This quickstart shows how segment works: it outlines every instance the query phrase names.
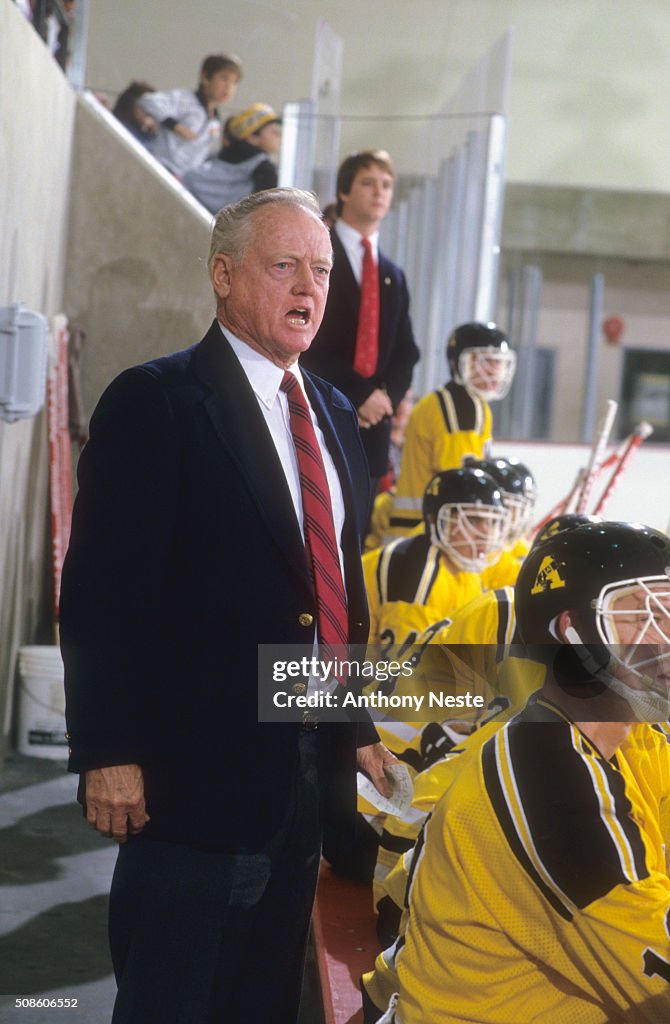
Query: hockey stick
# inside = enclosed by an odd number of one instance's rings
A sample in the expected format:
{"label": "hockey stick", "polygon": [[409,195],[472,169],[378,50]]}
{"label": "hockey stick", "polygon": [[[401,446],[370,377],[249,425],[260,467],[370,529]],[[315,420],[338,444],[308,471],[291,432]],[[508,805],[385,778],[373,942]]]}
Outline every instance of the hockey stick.
{"label": "hockey stick", "polygon": [[613,400],[608,400],[607,409],[600,427],[592,445],[591,454],[576,506],[576,513],[584,513],[587,508],[591,492],[600,466],[604,460],[604,454],[612,427],[618,408],[618,403]]}
{"label": "hockey stick", "polygon": [[653,427],[645,421],[641,421],[636,427],[625,443],[617,464],[602,494],[593,511],[594,515],[602,514],[603,509],[610,499],[636,449],[653,433]]}
{"label": "hockey stick", "polygon": [[[553,507],[549,513],[544,516],[542,520],[535,525],[532,531],[532,536],[537,535],[552,519],[570,512],[575,498],[582,486],[586,472],[585,467],[581,467],[578,471],[574,482],[571,489],[565,497]],[[612,452],[600,465],[596,473],[596,479],[607,469],[619,462],[620,456],[618,452]]]}
{"label": "hockey stick", "polygon": [[576,495],[582,484],[585,472],[584,468],[580,468],[575,479],[573,486],[566,496],[552,508],[548,514],[544,516],[542,520],[537,523],[533,529],[532,534],[534,536],[540,532],[547,524],[552,519],[569,511],[571,505]]}

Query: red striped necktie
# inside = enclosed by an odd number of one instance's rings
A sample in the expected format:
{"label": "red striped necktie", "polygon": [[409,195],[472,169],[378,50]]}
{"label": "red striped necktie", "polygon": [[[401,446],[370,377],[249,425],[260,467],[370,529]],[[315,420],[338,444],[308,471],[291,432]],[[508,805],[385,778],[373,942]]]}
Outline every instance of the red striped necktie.
{"label": "red striped necktie", "polygon": [[329,488],[325,469],[307,401],[295,375],[286,370],[280,386],[287,395],[291,430],[297,457],[302,498],[304,538],[308,562],[316,599],[317,611],[317,637],[320,643],[327,646],[348,644],[348,617],[346,597],[340,564]]}
{"label": "red striped necktie", "polygon": [[361,243],[364,249],[362,267],[361,294],[353,369],[356,373],[365,378],[371,377],[376,372],[378,357],[379,308],[379,277],[369,238],[363,236]]}

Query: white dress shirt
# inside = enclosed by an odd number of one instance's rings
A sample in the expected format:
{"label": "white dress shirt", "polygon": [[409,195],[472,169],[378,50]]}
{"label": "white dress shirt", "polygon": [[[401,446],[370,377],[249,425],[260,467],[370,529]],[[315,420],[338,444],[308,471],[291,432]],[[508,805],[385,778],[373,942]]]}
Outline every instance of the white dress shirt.
{"label": "white dress shirt", "polygon": [[[289,488],[301,534],[304,538],[302,497],[297,459],[291,430],[287,395],[279,388],[285,371],[231,333],[219,323],[223,334],[236,356],[253,390],[273,441]],[[306,399],[323,460],[330,492],[335,532],[342,575],[344,580],[344,566],[342,548],[342,532],[345,515],[344,501],[339,477],[322,432],[306,394],[300,369],[297,362],[288,370],[295,375]]]}
{"label": "white dress shirt", "polygon": [[[335,224],[334,229],[344,248],[356,280],[360,287],[362,278],[363,247],[361,243],[364,236],[354,228],[339,218]],[[379,231],[369,236],[375,263],[378,265],[379,247]]]}

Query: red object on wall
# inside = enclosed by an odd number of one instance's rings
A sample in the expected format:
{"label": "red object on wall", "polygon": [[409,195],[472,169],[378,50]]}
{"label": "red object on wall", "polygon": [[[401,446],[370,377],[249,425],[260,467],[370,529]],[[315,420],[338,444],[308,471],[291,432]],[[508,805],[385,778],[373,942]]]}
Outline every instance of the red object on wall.
{"label": "red object on wall", "polygon": [[608,317],[603,321],[602,328],[604,334],[607,342],[612,345],[618,344],[623,334],[625,326],[625,322],[621,316],[613,315]]}

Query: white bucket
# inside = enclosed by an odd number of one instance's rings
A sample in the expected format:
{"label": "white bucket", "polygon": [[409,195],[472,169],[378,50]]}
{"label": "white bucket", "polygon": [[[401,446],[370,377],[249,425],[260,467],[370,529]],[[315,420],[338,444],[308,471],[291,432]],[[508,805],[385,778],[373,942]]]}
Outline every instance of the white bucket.
{"label": "white bucket", "polygon": [[18,711],[18,749],[20,753],[35,757],[55,759],[66,759],[68,755],[65,722],[64,668],[59,648],[55,646],[27,646],[19,649],[19,663],[20,681]]}

